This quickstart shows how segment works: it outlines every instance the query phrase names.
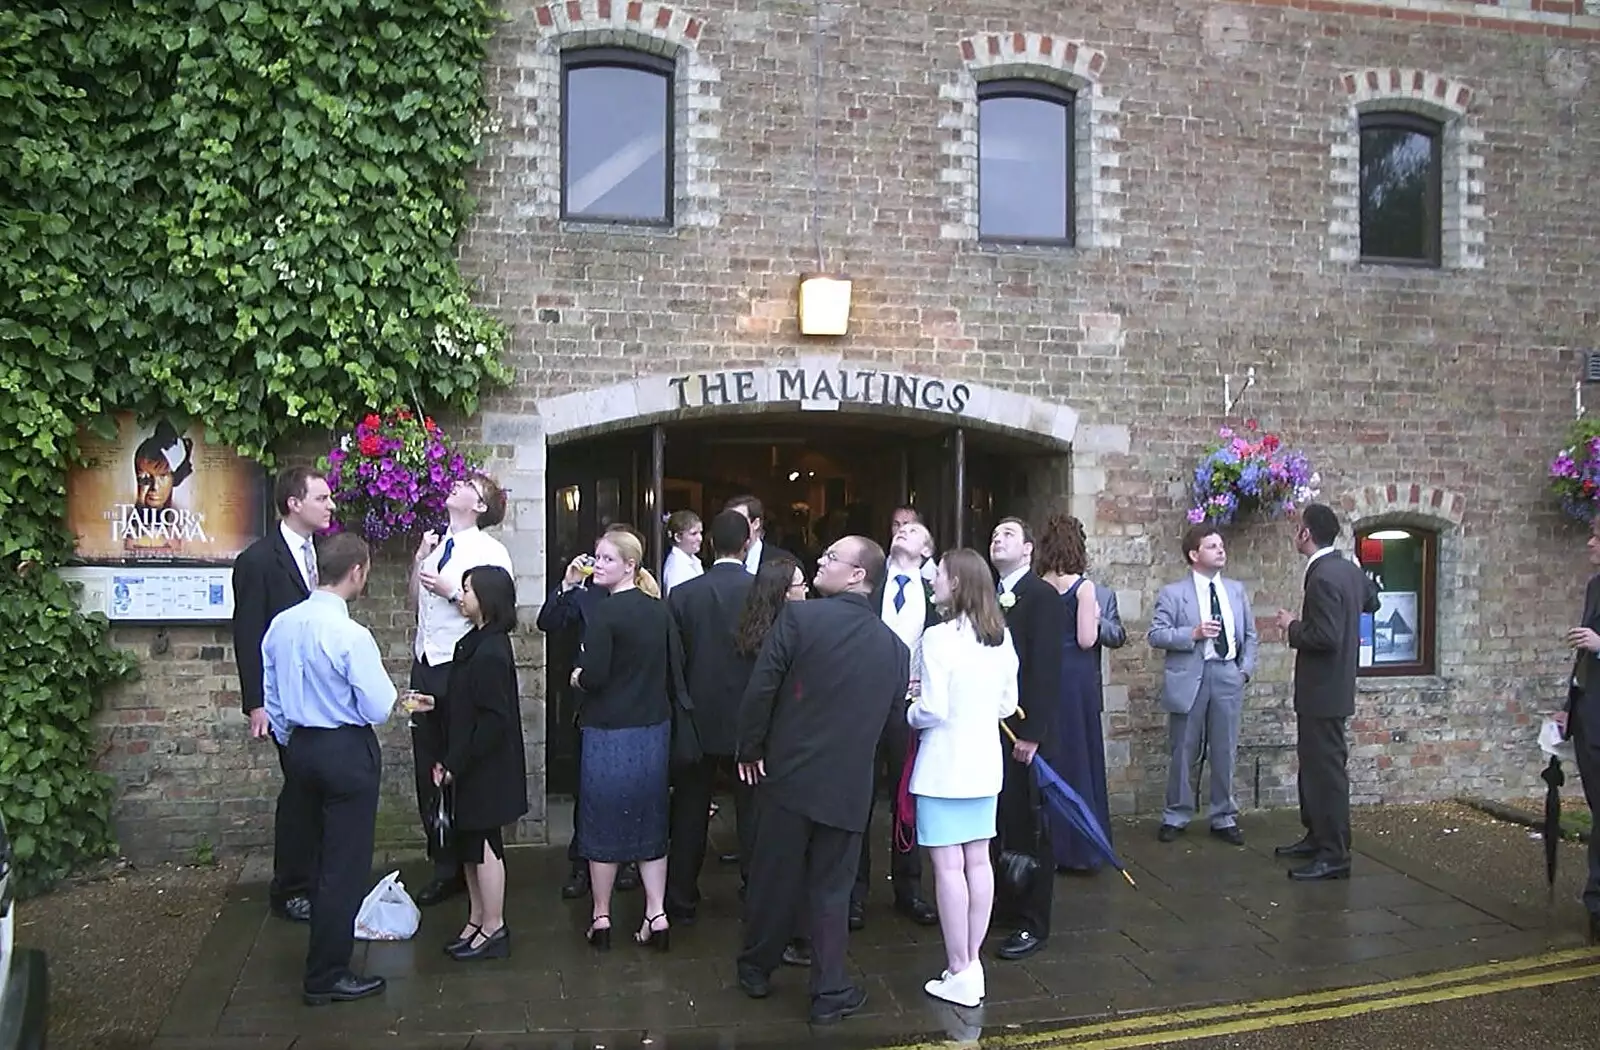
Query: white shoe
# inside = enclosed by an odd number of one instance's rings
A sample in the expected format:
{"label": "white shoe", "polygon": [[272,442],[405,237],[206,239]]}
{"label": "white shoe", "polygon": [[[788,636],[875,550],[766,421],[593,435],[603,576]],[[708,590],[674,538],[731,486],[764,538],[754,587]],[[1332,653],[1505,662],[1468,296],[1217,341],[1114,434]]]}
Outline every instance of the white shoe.
{"label": "white shoe", "polygon": [[981,967],[974,963],[960,973],[928,981],[924,987],[925,992],[935,998],[965,1007],[976,1007],[982,1002],[984,989]]}

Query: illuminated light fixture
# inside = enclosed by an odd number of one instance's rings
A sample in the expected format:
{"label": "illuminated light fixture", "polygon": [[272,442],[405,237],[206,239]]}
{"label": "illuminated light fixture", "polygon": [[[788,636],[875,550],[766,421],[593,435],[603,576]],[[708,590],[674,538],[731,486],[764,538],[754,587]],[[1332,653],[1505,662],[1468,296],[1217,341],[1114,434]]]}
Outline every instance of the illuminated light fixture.
{"label": "illuminated light fixture", "polygon": [[788,476],[788,481],[795,482],[799,480],[800,476],[800,471],[791,471]]}
{"label": "illuminated light fixture", "polygon": [[812,275],[801,278],[799,290],[798,317],[801,335],[838,336],[847,334],[850,314],[852,280],[841,276]]}
{"label": "illuminated light fixture", "polygon": [[581,499],[580,489],[576,486],[570,486],[560,489],[558,494],[563,510],[569,513],[577,513],[580,507]]}
{"label": "illuminated light fixture", "polygon": [[1408,531],[1396,529],[1391,529],[1369,533],[1368,538],[1378,540],[1403,540],[1412,538]]}

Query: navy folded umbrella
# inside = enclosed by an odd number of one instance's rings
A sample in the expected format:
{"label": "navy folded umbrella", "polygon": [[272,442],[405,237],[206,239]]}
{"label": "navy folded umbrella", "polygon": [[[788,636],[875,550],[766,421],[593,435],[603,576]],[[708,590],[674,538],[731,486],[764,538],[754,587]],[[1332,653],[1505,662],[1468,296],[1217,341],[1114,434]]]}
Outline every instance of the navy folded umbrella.
{"label": "navy folded umbrella", "polygon": [[[1109,836],[1097,818],[1091,805],[1040,756],[1036,753],[1030,765],[1039,788],[1042,801],[1083,835],[1108,864],[1117,869],[1132,887],[1137,885],[1112,846]],[[1002,727],[1014,742],[1017,737],[1003,722]]]}

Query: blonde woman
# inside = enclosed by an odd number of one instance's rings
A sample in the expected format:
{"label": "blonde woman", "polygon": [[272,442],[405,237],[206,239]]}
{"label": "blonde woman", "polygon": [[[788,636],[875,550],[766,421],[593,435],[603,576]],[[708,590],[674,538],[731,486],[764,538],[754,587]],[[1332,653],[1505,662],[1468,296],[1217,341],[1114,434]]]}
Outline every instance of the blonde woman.
{"label": "blonde woman", "polygon": [[570,681],[581,694],[578,715],[581,738],[580,780],[577,852],[589,863],[593,910],[586,938],[598,951],[610,949],[612,891],[620,863],[637,861],[645,893],[645,916],[634,940],[665,952],[670,941],[664,899],[667,860],[671,703],[669,689],[670,615],[654,578],[640,566],[644,555],[637,533],[613,527],[597,542],[591,583],[610,594],[594,606],[586,627],[582,652]]}
{"label": "blonde woman", "polygon": [[921,692],[905,715],[912,729],[921,731],[908,789],[915,799],[918,845],[928,849],[934,870],[937,906],[948,966],[941,976],[924,984],[928,995],[966,1007],[978,1006],[986,992],[979,951],[989,926],[994,898],[994,878],[988,846],[996,831],[997,800],[1002,786],[1004,756],[997,723],[1018,710],[1018,659],[996,597],[993,577],[982,555],[964,547],[947,553],[938,566],[933,583],[935,603],[947,612],[947,619],[923,632]]}

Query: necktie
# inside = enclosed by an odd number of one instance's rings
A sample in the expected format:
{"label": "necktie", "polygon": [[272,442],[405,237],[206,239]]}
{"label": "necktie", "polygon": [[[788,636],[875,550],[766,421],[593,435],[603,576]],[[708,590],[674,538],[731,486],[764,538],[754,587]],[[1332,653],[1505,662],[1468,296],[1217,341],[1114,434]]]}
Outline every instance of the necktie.
{"label": "necktie", "polygon": [[303,559],[309,584],[309,588],[315,590],[318,586],[318,576],[313,539],[307,536],[303,545]]}
{"label": "necktie", "polygon": [[1229,647],[1225,629],[1222,625],[1224,621],[1222,608],[1215,581],[1211,581],[1210,586],[1210,595],[1211,617],[1219,623],[1219,632],[1213,640],[1214,649],[1219,659],[1227,659],[1229,652]]}
{"label": "necktie", "polygon": [[905,590],[910,581],[910,577],[903,574],[895,575],[895,580],[898,586],[897,592],[893,600],[894,609],[898,613],[903,609],[906,599]]}
{"label": "necktie", "polygon": [[453,537],[448,537],[443,546],[442,552],[435,571],[437,572],[442,570],[452,555],[454,546],[454,541]]}

